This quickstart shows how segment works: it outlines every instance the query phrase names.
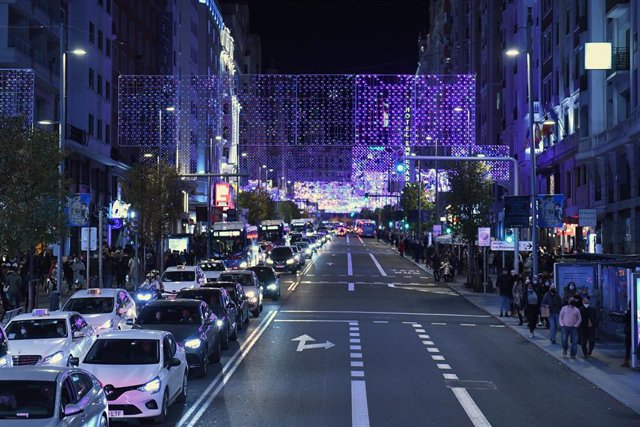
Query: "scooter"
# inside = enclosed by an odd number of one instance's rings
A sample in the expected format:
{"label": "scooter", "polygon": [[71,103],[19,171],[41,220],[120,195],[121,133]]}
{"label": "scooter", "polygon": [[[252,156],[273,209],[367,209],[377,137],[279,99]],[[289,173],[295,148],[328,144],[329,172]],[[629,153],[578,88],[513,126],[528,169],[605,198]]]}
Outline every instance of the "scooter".
{"label": "scooter", "polygon": [[157,289],[152,289],[144,284],[137,286],[133,294],[138,310],[147,305],[150,302],[158,300],[163,299],[161,291]]}

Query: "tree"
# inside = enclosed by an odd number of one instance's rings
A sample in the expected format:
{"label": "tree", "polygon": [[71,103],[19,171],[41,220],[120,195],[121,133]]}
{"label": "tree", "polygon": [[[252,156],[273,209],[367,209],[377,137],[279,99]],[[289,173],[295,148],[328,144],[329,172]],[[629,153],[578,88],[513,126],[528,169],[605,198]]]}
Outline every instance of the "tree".
{"label": "tree", "polygon": [[[131,203],[131,209],[137,213],[139,218],[138,222],[139,232],[145,242],[160,242],[166,228],[171,222],[176,220],[183,211],[182,198],[183,183],[174,167],[162,162],[156,163],[137,163],[128,171],[123,183],[123,199]],[[162,252],[158,251],[158,256],[162,258]]]}
{"label": "tree", "polygon": [[278,202],[278,214],[285,222],[290,223],[292,219],[296,219],[301,218],[299,209],[297,205],[292,201],[288,200],[286,201],[282,201]]}
{"label": "tree", "polygon": [[475,271],[473,259],[474,249],[478,227],[486,226],[492,203],[492,183],[487,177],[488,168],[485,163],[477,162],[458,162],[448,166],[451,193],[448,197],[449,208],[448,214],[456,219],[453,226],[454,232],[462,236],[468,245],[468,257],[469,273],[468,280],[471,284],[471,274]]}
{"label": "tree", "polygon": [[[33,257],[36,245],[58,242],[65,231],[65,220],[63,204],[67,196],[67,182],[62,180],[58,167],[64,156],[58,145],[58,138],[56,134],[24,126],[24,120],[19,118],[0,117],[0,194],[0,250],[11,256],[21,253],[29,256],[31,277],[34,278]],[[35,290],[30,282],[29,291],[29,302],[31,307]]]}
{"label": "tree", "polygon": [[[418,208],[418,194],[420,185],[417,183],[407,183],[402,192],[400,199],[400,205],[405,213],[407,217],[410,211],[416,211]],[[421,211],[425,212],[426,211],[434,212],[434,204],[428,200],[427,193],[424,187],[422,187],[420,205]],[[427,229],[423,227],[422,230],[424,231]]]}
{"label": "tree", "polygon": [[248,222],[251,224],[258,225],[263,220],[273,219],[275,216],[275,204],[271,199],[268,193],[260,190],[254,191],[244,191],[238,194],[238,207],[248,209]]}

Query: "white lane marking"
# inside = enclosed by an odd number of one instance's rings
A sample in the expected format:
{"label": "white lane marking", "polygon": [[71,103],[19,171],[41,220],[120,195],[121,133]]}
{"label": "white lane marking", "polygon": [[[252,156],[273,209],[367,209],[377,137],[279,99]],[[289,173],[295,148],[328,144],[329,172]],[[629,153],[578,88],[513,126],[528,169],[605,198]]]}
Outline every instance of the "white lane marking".
{"label": "white lane marking", "polygon": [[440,352],[438,348],[434,347],[428,347],[427,350],[429,353],[438,353]]}
{"label": "white lane marking", "polygon": [[402,324],[417,325],[419,324],[416,322],[402,322]]}
{"label": "white lane marking", "polygon": [[350,341],[351,344],[357,344],[361,343],[361,340],[358,338],[351,338]]}
{"label": "white lane marking", "polygon": [[505,328],[505,325],[489,325],[489,327],[496,328]]}
{"label": "white lane marking", "polygon": [[311,323],[315,322],[324,323],[349,323],[349,321],[348,320],[318,319],[275,319],[274,322],[282,322],[299,323],[303,323],[307,322]]}
{"label": "white lane marking", "polygon": [[350,363],[351,367],[363,367],[363,362],[361,361],[351,361]]}
{"label": "white lane marking", "polygon": [[420,333],[425,333],[427,332],[423,329],[415,329],[415,332]]}
{"label": "white lane marking", "polygon": [[350,350],[353,351],[360,351],[362,350],[362,346],[360,345],[350,345]]}
{"label": "white lane marking", "polygon": [[439,361],[443,361],[445,360],[444,356],[440,355],[433,355],[431,356],[433,360]]}
{"label": "white lane marking", "polygon": [[[230,378],[264,332],[279,312],[271,310],[260,324],[240,347],[218,375],[214,378],[210,384],[202,393],[187,412],[182,416],[177,425],[182,427],[186,423],[189,417],[193,416],[187,425],[194,426],[202,416]],[[204,402],[205,397],[209,397]]]}
{"label": "white lane marking", "polygon": [[411,325],[415,328],[423,328],[422,324],[418,323],[412,323]]}
{"label": "white lane marking", "polygon": [[387,324],[390,322],[386,321],[382,321],[376,320],[377,321],[373,321],[373,323],[382,324]]}
{"label": "white lane marking", "polygon": [[351,326],[350,324],[349,330],[352,331],[359,331],[359,327],[357,326]]}
{"label": "white lane marking", "polygon": [[446,325],[448,324],[444,323],[432,322],[431,325]]}
{"label": "white lane marking", "polygon": [[[434,316],[449,317],[488,318],[492,316],[488,315],[471,315],[465,314],[443,313],[426,313],[404,312],[382,312],[372,311],[330,310],[282,310],[281,313],[306,313],[329,314],[357,314],[380,315],[391,315],[414,316],[428,316],[432,317]],[[446,325],[446,323],[435,323],[437,324]]]}
{"label": "white lane marking", "polygon": [[348,276],[352,276],[353,275],[352,262],[351,252],[347,252],[347,274]]}
{"label": "white lane marking", "polygon": [[350,353],[350,358],[355,359],[361,359],[362,357],[362,353]]}
{"label": "white lane marking", "polygon": [[476,325],[477,324],[473,324],[461,323],[460,326],[462,326],[475,327]]}
{"label": "white lane marking", "polygon": [[478,407],[465,388],[456,387],[452,387],[451,389],[461,405],[474,426],[475,427],[490,427],[491,425],[484,415]]}
{"label": "white lane marking", "polygon": [[382,277],[383,276],[387,276],[386,272],[385,272],[380,264],[376,258],[371,252],[369,255],[376,266]]}
{"label": "white lane marking", "polygon": [[350,243],[349,235],[346,235],[346,242],[348,246]]}
{"label": "white lane marking", "polygon": [[443,375],[444,379],[455,380],[459,379],[457,378],[459,377],[455,374],[449,373],[444,373]]}
{"label": "white lane marking", "polygon": [[388,287],[391,288],[395,288],[395,285],[390,283],[389,285],[388,283]]}
{"label": "white lane marking", "polygon": [[350,332],[350,337],[360,337],[360,334],[356,332]]}
{"label": "white lane marking", "polygon": [[430,336],[428,335],[421,334],[417,336],[420,338],[423,339],[430,339]]}
{"label": "white lane marking", "polygon": [[436,364],[437,368],[443,370],[451,370],[452,368],[447,364]]}
{"label": "white lane marking", "polygon": [[364,371],[351,371],[351,376],[354,377],[360,377],[360,378],[364,377]]}
{"label": "white lane marking", "polygon": [[362,244],[363,246],[367,246],[366,245],[360,236],[357,236],[357,237]]}
{"label": "white lane marking", "polygon": [[349,325],[352,326],[358,326],[358,321],[349,321]]}
{"label": "white lane marking", "polygon": [[351,380],[351,387],[352,411],[352,427],[370,427],[368,408],[366,389],[366,383],[362,380]]}
{"label": "white lane marking", "polygon": [[424,345],[434,345],[434,342],[432,341],[422,341]]}
{"label": "white lane marking", "polygon": [[348,291],[353,292],[355,287],[354,283],[348,283]]}

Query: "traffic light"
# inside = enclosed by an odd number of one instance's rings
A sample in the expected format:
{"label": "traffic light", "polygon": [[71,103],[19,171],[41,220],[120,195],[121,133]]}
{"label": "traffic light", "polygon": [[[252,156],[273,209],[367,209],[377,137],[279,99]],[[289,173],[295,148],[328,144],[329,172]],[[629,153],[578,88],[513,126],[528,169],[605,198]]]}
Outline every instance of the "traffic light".
{"label": "traffic light", "polygon": [[364,195],[365,201],[368,201],[369,199],[369,193],[365,193]]}
{"label": "traffic light", "polygon": [[410,228],[410,224],[409,223],[405,223],[404,226],[404,228],[408,230]]}
{"label": "traffic light", "polygon": [[400,160],[395,163],[395,168],[396,172],[400,174],[404,174],[406,167],[403,161],[401,160]]}
{"label": "traffic light", "polygon": [[505,230],[505,239],[504,237],[505,242],[509,243],[513,243],[514,241],[514,230],[511,228],[509,228]]}
{"label": "traffic light", "polygon": [[452,229],[451,225],[447,223],[446,225],[445,223],[444,231],[445,229],[445,234],[451,234],[453,230]]}
{"label": "traffic light", "polygon": [[389,228],[392,228],[393,224],[393,221],[389,221],[388,224]]}

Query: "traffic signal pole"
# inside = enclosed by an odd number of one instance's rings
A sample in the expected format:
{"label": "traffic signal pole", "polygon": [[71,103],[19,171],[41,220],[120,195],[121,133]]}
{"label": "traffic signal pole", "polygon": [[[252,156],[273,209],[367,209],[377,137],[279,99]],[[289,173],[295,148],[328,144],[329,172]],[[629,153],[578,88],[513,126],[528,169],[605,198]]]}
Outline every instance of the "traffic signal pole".
{"label": "traffic signal pole", "polygon": [[[513,195],[519,195],[519,173],[517,161],[515,158],[509,157],[486,157],[464,156],[403,156],[402,160],[415,161],[420,161],[424,160],[431,161],[448,161],[459,162],[463,161],[482,162],[508,162],[512,164],[513,168],[513,173],[512,177],[513,185]],[[519,274],[519,229],[515,228],[514,231],[514,264],[513,269]]]}

